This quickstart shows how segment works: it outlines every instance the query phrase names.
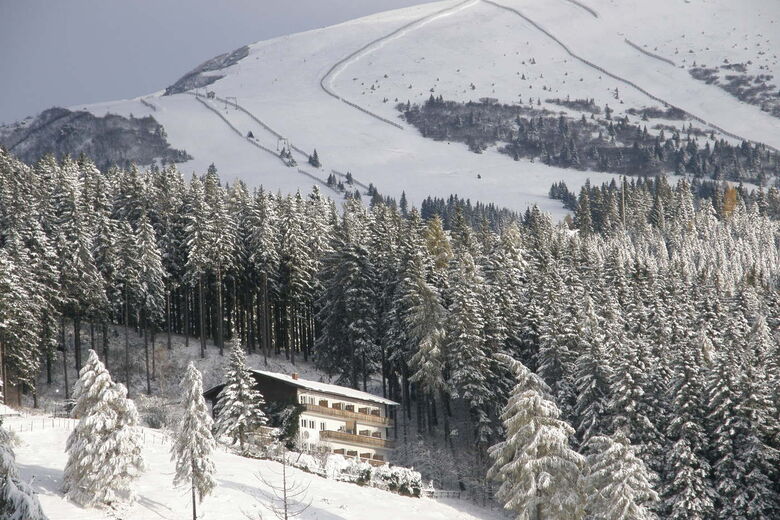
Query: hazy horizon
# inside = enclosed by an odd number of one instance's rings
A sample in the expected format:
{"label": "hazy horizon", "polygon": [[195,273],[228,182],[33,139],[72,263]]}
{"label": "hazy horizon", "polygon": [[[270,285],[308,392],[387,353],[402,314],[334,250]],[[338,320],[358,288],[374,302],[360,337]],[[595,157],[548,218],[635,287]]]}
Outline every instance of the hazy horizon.
{"label": "hazy horizon", "polygon": [[0,123],[19,120],[53,106],[67,106],[134,97],[163,89],[203,61],[246,44],[338,23],[377,12],[423,3],[427,0],[331,0],[324,2],[313,0],[298,0],[294,7],[266,0],[227,0],[219,2],[200,0],[71,0],[54,2],[43,0],[0,0],[0,50],[0,70],[3,74],[0,90]]}

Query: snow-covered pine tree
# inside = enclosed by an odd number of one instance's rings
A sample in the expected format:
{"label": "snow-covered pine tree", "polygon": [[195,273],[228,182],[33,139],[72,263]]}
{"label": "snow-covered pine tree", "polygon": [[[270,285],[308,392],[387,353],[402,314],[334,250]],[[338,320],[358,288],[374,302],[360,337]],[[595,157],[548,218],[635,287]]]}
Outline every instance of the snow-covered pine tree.
{"label": "snow-covered pine tree", "polygon": [[202,377],[194,363],[190,361],[180,386],[182,393],[182,405],[184,412],[178,426],[171,450],[171,460],[175,462],[176,470],[173,482],[175,486],[189,486],[191,490],[193,520],[197,518],[197,504],[213,491],[216,484],[214,477],[215,467],[210,455],[217,446],[211,430],[213,424],[203,396]]}
{"label": "snow-covered pine tree", "polygon": [[260,189],[254,195],[254,201],[249,217],[252,227],[252,233],[249,239],[249,261],[252,271],[252,275],[257,281],[253,288],[256,293],[258,312],[257,334],[259,345],[265,357],[270,351],[270,297],[278,292],[279,268],[279,242],[275,227],[277,221],[276,206],[273,196]]}
{"label": "snow-covered pine tree", "polygon": [[324,292],[318,303],[321,309],[318,316],[323,322],[322,332],[316,343],[318,365],[332,372],[340,372],[339,381],[358,389],[360,381],[365,391],[368,377],[374,372],[379,360],[376,333],[374,270],[365,241],[363,222],[365,218],[362,208],[355,202],[347,202],[345,206],[343,221],[337,226],[334,241],[336,249],[326,257],[322,274]]}
{"label": "snow-covered pine tree", "polygon": [[76,162],[66,157],[62,166],[58,171],[55,205],[61,240],[57,241],[57,254],[59,261],[60,280],[63,296],[62,300],[65,314],[73,319],[75,361],[76,369],[80,370],[82,364],[81,347],[81,320],[93,316],[108,306],[104,288],[104,281],[95,263],[93,255],[93,230],[88,228],[90,215],[84,210]]}
{"label": "snow-covered pine tree", "polygon": [[310,156],[309,154],[308,162],[310,165],[316,168],[320,168],[321,164],[318,153],[316,149],[315,148],[313,152]]}
{"label": "snow-covered pine tree", "polygon": [[206,312],[205,308],[206,276],[210,266],[210,258],[211,243],[216,232],[209,218],[208,209],[205,198],[203,183],[199,178],[193,175],[189,191],[191,208],[185,229],[186,238],[187,258],[185,266],[186,278],[191,286],[196,286],[198,291],[199,336],[201,349],[201,357],[205,359],[207,334],[206,327]]}
{"label": "snow-covered pine tree", "polygon": [[0,330],[5,374],[13,377],[13,381],[4,381],[4,383],[27,384],[34,388],[35,376],[40,360],[40,340],[39,327],[42,303],[32,278],[27,254],[24,249],[16,248],[15,258],[4,248],[0,248]]}
{"label": "snow-covered pine tree", "polygon": [[777,452],[765,444],[761,430],[763,413],[758,382],[754,368],[737,360],[739,347],[728,346],[710,371],[706,387],[706,406],[710,437],[710,461],[713,479],[717,493],[716,509],[720,519],[734,520],[774,518],[780,511],[780,502],[771,482],[777,460]]}
{"label": "snow-covered pine tree", "polygon": [[[43,511],[37,496],[31,486],[20,477],[11,445],[11,437],[2,425],[2,420],[0,420],[0,517],[4,520],[49,520]],[[0,401],[2,401],[2,389],[0,385]]]}
{"label": "snow-covered pine tree", "polygon": [[575,399],[574,380],[574,364],[578,353],[574,350],[582,334],[577,330],[579,317],[578,303],[574,301],[575,296],[564,289],[564,282],[558,261],[551,261],[544,274],[544,296],[541,303],[546,314],[539,327],[539,350],[537,356],[538,369],[537,373],[551,388],[557,404],[566,418],[571,417]]}
{"label": "snow-covered pine tree", "polygon": [[446,407],[450,388],[445,376],[448,372],[446,365],[447,359],[444,324],[446,319],[446,311],[441,303],[438,291],[422,279],[418,279],[417,296],[405,319],[410,336],[416,344],[416,350],[409,361],[411,373],[410,381],[418,385],[425,395],[425,400],[439,401],[444,423],[444,439],[447,444],[450,440],[449,416]]}
{"label": "snow-covered pine tree", "polygon": [[599,317],[597,316],[590,296],[586,296],[581,326],[582,335],[580,339],[582,351],[575,362],[574,373],[574,383],[577,394],[574,410],[578,435],[581,442],[586,442],[590,437],[603,433],[608,419],[606,410],[610,395],[610,386],[613,376],[610,360],[605,347],[605,338],[600,329]]}
{"label": "snow-covered pine tree", "polygon": [[140,266],[138,259],[138,252],[137,237],[128,221],[123,221],[119,224],[118,233],[116,282],[122,297],[121,302],[117,302],[117,306],[121,309],[122,321],[124,325],[124,368],[123,366],[125,385],[129,395],[131,391],[130,372],[131,368],[129,339],[131,314],[131,308],[139,302]]}
{"label": "snow-covered pine tree", "polygon": [[450,358],[448,363],[452,370],[452,381],[458,396],[464,400],[468,405],[476,443],[483,447],[487,447],[493,438],[493,427],[485,406],[494,397],[488,384],[490,365],[484,334],[485,313],[484,300],[484,280],[471,255],[464,251],[458,259],[454,261],[450,275],[451,284],[449,294],[450,307],[446,327],[447,352]]}
{"label": "snow-covered pine tree", "polygon": [[[139,220],[137,237],[138,251],[137,255],[138,264],[140,308],[142,317],[141,324],[144,328],[144,343],[147,393],[151,395],[150,357],[148,336],[155,323],[159,323],[162,319],[165,305],[165,291],[164,280],[165,276],[160,252],[154,230],[147,216],[143,214]],[[154,357],[154,351],[150,354]]]}
{"label": "snow-covered pine tree", "polygon": [[583,499],[581,489],[581,474],[585,459],[570,448],[570,438],[574,433],[573,428],[560,418],[560,411],[551,399],[549,387],[536,375],[519,362],[506,355],[498,354],[497,359],[506,364],[516,374],[517,382],[503,411],[502,418],[506,434],[506,439],[491,447],[489,453],[494,462],[488,473],[488,477],[502,482],[495,496],[503,502],[505,508],[516,513],[516,519],[560,520],[576,520],[583,517]]}
{"label": "snow-covered pine tree", "polygon": [[63,476],[63,491],[68,499],[82,506],[113,507],[122,502],[132,501],[134,497],[133,484],[145,468],[141,453],[142,441],[138,431],[138,415],[134,405],[126,396],[126,389],[120,384],[115,384],[94,351],[90,351],[88,361],[82,369],[80,377],[74,388],[75,405],[71,413],[73,417],[79,420],[67,441],[66,450],[68,457]]}
{"label": "snow-covered pine tree", "polygon": [[301,194],[297,192],[294,198],[289,196],[284,200],[279,230],[280,256],[279,279],[279,295],[283,303],[284,323],[280,333],[290,359],[294,363],[299,338],[295,334],[296,325],[307,307],[311,304],[313,296],[312,292],[314,272],[314,266],[306,238],[304,204]]}
{"label": "snow-covered pine tree", "polygon": [[232,444],[239,443],[242,454],[247,448],[247,435],[266,425],[267,419],[262,408],[265,402],[261,393],[255,389],[255,381],[250,370],[246,366],[245,352],[238,338],[233,339],[231,349],[231,354],[225,377],[226,383],[218,397],[218,401],[215,407],[216,420],[214,425],[215,437],[219,438],[225,436],[231,439]]}
{"label": "snow-covered pine tree", "polygon": [[216,333],[215,342],[219,348],[220,355],[224,355],[224,294],[223,281],[225,276],[231,269],[235,263],[236,235],[236,224],[232,214],[228,212],[225,202],[225,190],[221,185],[215,169],[210,167],[204,181],[204,191],[205,201],[208,213],[208,221],[213,230],[207,249],[208,263],[215,278],[216,300]]}
{"label": "snow-covered pine tree", "polygon": [[651,473],[637,456],[628,439],[621,431],[610,437],[599,435],[590,438],[586,446],[587,454],[587,468],[583,486],[587,495],[586,508],[590,518],[597,520],[652,520],[656,518],[649,506],[658,499],[657,493],[653,490],[651,482],[652,478]]}
{"label": "snow-covered pine tree", "polygon": [[666,466],[669,470],[669,480],[663,490],[664,505],[662,510],[670,520],[703,520],[711,517],[714,510],[714,499],[716,494],[711,482],[711,469],[707,458],[708,446],[703,409],[704,380],[701,362],[704,352],[712,347],[704,330],[700,330],[697,340],[680,354],[680,372],[673,382],[672,390],[673,418],[669,427],[669,438],[674,444],[668,453]]}

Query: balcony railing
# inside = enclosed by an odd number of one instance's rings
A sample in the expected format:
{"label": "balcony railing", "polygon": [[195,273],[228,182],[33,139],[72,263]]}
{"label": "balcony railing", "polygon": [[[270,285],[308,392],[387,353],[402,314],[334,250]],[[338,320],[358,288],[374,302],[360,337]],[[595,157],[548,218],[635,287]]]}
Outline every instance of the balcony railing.
{"label": "balcony railing", "polygon": [[364,435],[357,435],[349,433],[329,430],[319,431],[320,439],[325,440],[339,441],[351,444],[389,449],[395,449],[395,441],[386,440]]}
{"label": "balcony railing", "polygon": [[305,409],[312,413],[351,420],[355,421],[360,424],[377,425],[387,427],[392,427],[393,423],[392,419],[385,417],[372,414],[368,414],[333,408],[312,404],[304,404]]}

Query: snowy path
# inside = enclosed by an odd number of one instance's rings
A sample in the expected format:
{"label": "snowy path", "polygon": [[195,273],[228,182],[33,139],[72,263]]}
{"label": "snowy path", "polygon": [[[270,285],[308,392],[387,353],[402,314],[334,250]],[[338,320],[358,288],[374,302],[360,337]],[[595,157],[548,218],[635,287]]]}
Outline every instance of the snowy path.
{"label": "snowy path", "polygon": [[333,85],[334,80],[353,62],[376,50],[381,49],[386,43],[399,38],[436,20],[456,13],[478,4],[480,0],[466,0],[449,7],[408,23],[386,35],[371,41],[332,66],[320,80],[320,85],[323,91],[329,95],[383,122],[403,130],[403,126],[344,98],[335,92]]}

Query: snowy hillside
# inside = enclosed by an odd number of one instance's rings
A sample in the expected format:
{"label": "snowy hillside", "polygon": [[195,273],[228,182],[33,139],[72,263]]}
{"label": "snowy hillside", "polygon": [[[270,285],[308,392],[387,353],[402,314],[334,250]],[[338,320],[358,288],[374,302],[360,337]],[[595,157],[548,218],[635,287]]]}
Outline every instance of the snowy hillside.
{"label": "snowy hillside", "polygon": [[[30,419],[6,419],[5,426],[16,433],[22,444],[15,449],[23,479],[32,480],[46,514],[55,520],[95,520],[107,518],[121,518],[125,520],[178,519],[187,518],[190,513],[190,497],[187,489],[172,488],[174,466],[170,460],[168,440],[158,432],[145,429],[143,454],[147,468],[137,485],[138,497],[135,504],[120,512],[112,513],[97,509],[84,509],[65,500],[60,493],[63,469],[66,461],[65,443],[72,420]],[[305,520],[346,520],[414,518],[420,520],[488,520],[502,518],[500,512],[483,510],[465,501],[408,498],[380,490],[330,480],[289,468],[295,479],[310,483],[308,495],[313,503],[301,518]],[[215,455],[217,487],[213,495],[205,500],[198,518],[217,519],[267,518],[272,514],[266,506],[271,491],[257,477],[258,472],[271,483],[277,482],[281,465],[275,462],[252,460],[219,450]]]}
{"label": "snowy hillside", "polygon": [[[331,27],[257,43],[205,64],[176,85],[209,84],[208,75],[220,78],[200,90],[168,95],[160,92],[135,99],[77,107],[97,114],[151,115],[164,126],[170,145],[195,157],[180,166],[186,173],[202,171],[214,161],[225,179],[242,178],[250,184],[286,192],[324,182],[331,171],[350,172],[365,186],[372,182],[383,194],[397,197],[405,190],[412,204],[429,195],[446,196],[450,193],[523,211],[531,202],[561,215],[559,203],[546,198],[551,183],[562,180],[575,189],[589,177],[595,184],[611,178],[608,174],[561,169],[526,160],[515,162],[491,149],[475,155],[462,144],[429,140],[398,117],[396,102],[422,102],[431,95],[462,101],[494,98],[504,103],[529,103],[578,118],[579,112],[546,102],[550,99],[593,99],[597,106],[609,105],[619,117],[628,111],[673,106],[687,113],[680,125],[691,125],[734,143],[744,138],[780,149],[780,119],[755,104],[741,102],[721,86],[696,79],[689,71],[694,64],[744,63],[750,73],[774,75],[778,70],[776,21],[780,24],[780,4],[767,0],[750,0],[736,8],[726,0],[662,0],[654,2],[599,0],[464,0],[433,3],[376,15]],[[279,148],[290,144],[299,167],[287,167],[277,156]],[[306,158],[316,148],[324,166],[320,170],[306,164]],[[645,126],[669,122],[650,118]],[[629,122],[639,123],[639,115],[630,115]],[[216,97],[206,100],[205,92],[212,91]],[[723,76],[732,69],[718,69]]]}

